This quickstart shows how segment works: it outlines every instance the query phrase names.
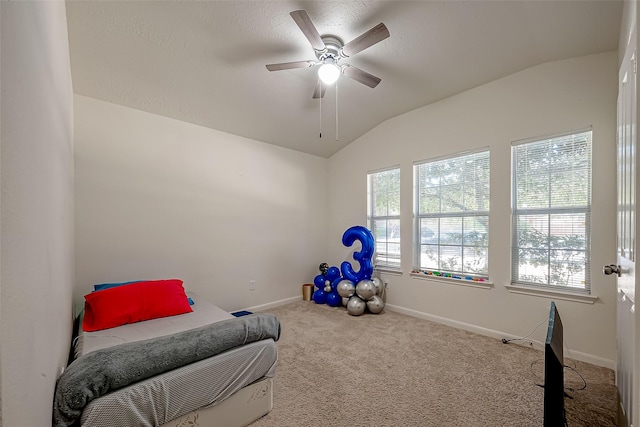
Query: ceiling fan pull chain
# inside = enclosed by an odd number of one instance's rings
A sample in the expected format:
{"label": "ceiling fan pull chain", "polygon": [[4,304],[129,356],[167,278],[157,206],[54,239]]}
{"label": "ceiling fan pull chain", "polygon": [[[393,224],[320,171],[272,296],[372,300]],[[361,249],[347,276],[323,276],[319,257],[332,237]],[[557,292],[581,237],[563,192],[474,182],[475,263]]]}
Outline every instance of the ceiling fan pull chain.
{"label": "ceiling fan pull chain", "polygon": [[319,98],[320,104],[320,109],[319,107],[320,114],[319,129],[320,127],[319,138],[322,138],[322,97]]}
{"label": "ceiling fan pull chain", "polygon": [[335,95],[336,99],[336,104],[335,111],[336,117],[335,115],[336,128],[335,137],[336,143],[338,140],[338,81],[336,81],[335,85],[336,93]]}

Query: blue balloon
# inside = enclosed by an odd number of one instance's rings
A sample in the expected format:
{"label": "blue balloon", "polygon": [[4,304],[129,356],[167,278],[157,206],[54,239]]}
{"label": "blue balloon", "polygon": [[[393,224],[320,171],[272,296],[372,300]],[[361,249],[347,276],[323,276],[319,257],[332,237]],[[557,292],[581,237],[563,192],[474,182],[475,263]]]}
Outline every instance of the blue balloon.
{"label": "blue balloon", "polygon": [[327,280],[329,280],[333,282],[335,279],[340,277],[340,270],[335,266],[331,266],[328,270],[325,276]]}
{"label": "blue balloon", "polygon": [[343,280],[342,277],[337,277],[339,278],[334,279],[331,284],[332,290],[332,291],[336,291],[338,283],[342,281]]}
{"label": "blue balloon", "polygon": [[323,290],[325,285],[325,276],[323,275],[316,275],[314,279],[314,285],[319,289]]}
{"label": "blue balloon", "polygon": [[326,295],[326,302],[329,306],[336,307],[341,305],[342,301],[342,297],[334,290]]}
{"label": "blue balloon", "polygon": [[344,278],[351,281],[355,283],[359,281],[357,273],[353,271],[353,269],[351,265],[352,264],[347,261],[345,261],[341,264],[341,268],[342,272]]}
{"label": "blue balloon", "polygon": [[317,304],[325,304],[327,299],[327,292],[326,294],[324,290],[319,289],[314,292],[313,297],[313,301]]}
{"label": "blue balloon", "polygon": [[373,273],[372,257],[374,252],[375,247],[373,235],[366,227],[360,226],[353,226],[345,231],[343,235],[342,241],[345,246],[349,247],[357,240],[361,242],[362,248],[361,250],[353,254],[353,258],[359,263],[360,267],[358,272],[354,271],[350,262],[344,261],[341,265],[341,269],[343,277],[355,283],[365,280],[370,279]]}

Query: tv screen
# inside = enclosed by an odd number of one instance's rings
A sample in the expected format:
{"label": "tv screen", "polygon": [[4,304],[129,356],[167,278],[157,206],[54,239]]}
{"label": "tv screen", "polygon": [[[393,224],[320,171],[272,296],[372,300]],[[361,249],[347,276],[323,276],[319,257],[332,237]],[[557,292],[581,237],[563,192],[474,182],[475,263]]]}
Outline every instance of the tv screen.
{"label": "tv screen", "polygon": [[563,346],[563,329],[562,322],[555,303],[551,302],[545,346],[544,382],[544,427],[562,427],[567,425],[564,407],[564,369]]}

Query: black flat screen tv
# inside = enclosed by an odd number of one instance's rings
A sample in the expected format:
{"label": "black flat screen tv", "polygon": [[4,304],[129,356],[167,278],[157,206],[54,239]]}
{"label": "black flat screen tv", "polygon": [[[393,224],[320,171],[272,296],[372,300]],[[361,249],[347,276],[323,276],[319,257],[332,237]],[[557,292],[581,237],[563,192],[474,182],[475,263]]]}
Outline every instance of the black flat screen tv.
{"label": "black flat screen tv", "polygon": [[566,416],[564,406],[564,369],[563,346],[563,325],[555,303],[551,302],[545,346],[544,355],[544,427],[562,427],[567,426]]}

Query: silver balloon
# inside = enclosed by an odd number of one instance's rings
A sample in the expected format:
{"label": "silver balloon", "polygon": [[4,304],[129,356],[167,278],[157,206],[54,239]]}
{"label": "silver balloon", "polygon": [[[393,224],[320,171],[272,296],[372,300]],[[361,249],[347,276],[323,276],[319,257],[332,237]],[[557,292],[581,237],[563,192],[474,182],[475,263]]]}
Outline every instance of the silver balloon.
{"label": "silver balloon", "polygon": [[349,299],[348,297],[342,297],[342,306],[346,307],[348,303]]}
{"label": "silver balloon", "polygon": [[329,280],[325,280],[325,285],[324,290],[327,294],[328,293],[332,291],[331,285],[331,282]]}
{"label": "silver balloon", "polygon": [[374,283],[375,289],[375,295],[381,295],[384,285],[384,284],[381,278],[377,277],[372,277],[371,281]]}
{"label": "silver balloon", "polygon": [[354,316],[358,316],[364,313],[366,307],[366,303],[362,299],[355,295],[350,297],[347,305],[347,311],[350,315]]}
{"label": "silver balloon", "polygon": [[348,298],[355,294],[355,286],[353,282],[349,280],[345,279],[339,282],[337,286],[337,291],[340,296]]}
{"label": "silver balloon", "polygon": [[356,294],[364,300],[368,300],[372,298],[375,294],[375,287],[374,283],[370,280],[361,280],[356,286]]}
{"label": "silver balloon", "polygon": [[366,302],[367,307],[370,312],[374,314],[379,314],[383,309],[385,305],[385,304],[381,297],[380,297],[376,295]]}

